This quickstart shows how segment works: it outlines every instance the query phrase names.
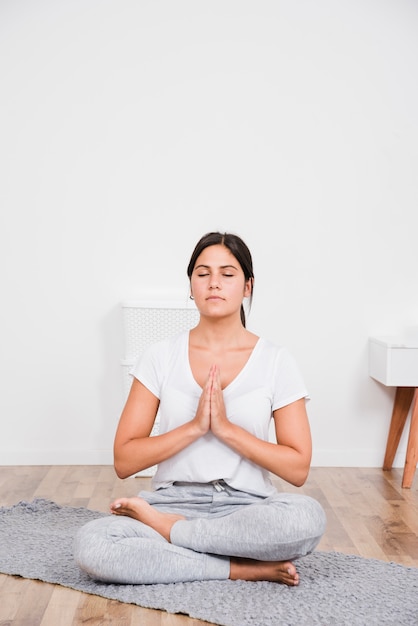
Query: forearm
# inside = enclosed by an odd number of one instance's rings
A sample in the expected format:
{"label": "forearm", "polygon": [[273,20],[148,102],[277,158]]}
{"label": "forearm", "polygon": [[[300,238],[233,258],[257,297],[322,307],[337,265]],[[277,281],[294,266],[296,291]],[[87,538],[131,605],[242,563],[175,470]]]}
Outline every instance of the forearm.
{"label": "forearm", "polygon": [[275,475],[296,486],[302,486],[307,478],[309,472],[311,456],[311,450],[303,451],[287,446],[259,439],[255,436],[239,426],[229,423],[219,438],[227,445],[245,458],[269,471]]}
{"label": "forearm", "polygon": [[114,464],[115,470],[119,478],[125,478],[161,462],[181,451],[199,438],[202,434],[196,426],[194,422],[189,422],[171,431],[160,435],[132,438],[120,444],[116,438],[114,448]]}

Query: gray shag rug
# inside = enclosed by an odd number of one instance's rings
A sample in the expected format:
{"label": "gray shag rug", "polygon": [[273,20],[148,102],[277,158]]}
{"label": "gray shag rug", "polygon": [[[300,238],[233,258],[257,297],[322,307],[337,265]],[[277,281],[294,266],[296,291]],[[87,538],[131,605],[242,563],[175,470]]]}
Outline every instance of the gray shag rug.
{"label": "gray shag rug", "polygon": [[358,626],[418,626],[418,569],[401,565],[334,552],[315,552],[299,561],[300,585],[293,588],[269,582],[219,581],[145,585],[116,585],[96,582],[79,570],[73,559],[72,549],[75,532],[83,524],[105,514],[84,508],[63,507],[49,500],[37,499],[30,503],[21,502],[11,507],[0,508],[0,572],[57,584],[80,591],[148,608],[183,614],[222,626]]}

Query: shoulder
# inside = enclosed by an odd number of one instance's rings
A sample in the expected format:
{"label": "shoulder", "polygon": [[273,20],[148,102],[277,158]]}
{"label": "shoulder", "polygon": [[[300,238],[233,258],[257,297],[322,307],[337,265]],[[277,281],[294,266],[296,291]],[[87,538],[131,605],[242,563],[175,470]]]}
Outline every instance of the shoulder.
{"label": "shoulder", "polygon": [[268,339],[261,337],[258,340],[256,347],[258,352],[264,356],[264,357],[269,356],[276,359],[283,358],[287,358],[291,354],[285,345],[278,344]]}
{"label": "shoulder", "polygon": [[274,375],[286,373],[299,374],[299,368],[293,354],[285,345],[277,344],[270,340],[264,338],[260,338],[256,346],[257,350],[258,360],[262,363],[264,368],[268,370]]}
{"label": "shoulder", "polygon": [[160,353],[169,352],[176,349],[188,341],[188,335],[189,331],[182,331],[169,337],[160,340],[151,344],[145,349],[144,354]]}
{"label": "shoulder", "polygon": [[272,407],[273,411],[304,397],[309,398],[303,375],[300,370],[295,358],[286,346],[276,344],[269,340],[260,338],[257,347],[258,360],[256,364],[256,369],[262,373],[266,386],[270,385],[273,397],[272,402]]}
{"label": "shoulder", "polygon": [[182,358],[181,356],[186,351],[188,331],[184,331],[173,336],[153,343],[146,347],[142,353],[137,359],[130,373],[136,378],[140,380],[146,386],[158,397],[161,383],[165,378],[168,371],[172,370],[177,361]]}

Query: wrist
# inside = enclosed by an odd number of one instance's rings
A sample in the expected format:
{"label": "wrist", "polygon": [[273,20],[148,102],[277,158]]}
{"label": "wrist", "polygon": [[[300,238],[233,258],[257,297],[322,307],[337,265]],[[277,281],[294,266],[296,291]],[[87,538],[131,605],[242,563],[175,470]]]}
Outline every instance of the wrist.
{"label": "wrist", "polygon": [[228,444],[234,440],[234,433],[236,433],[236,428],[238,428],[227,419],[226,419],[221,422],[217,423],[214,428],[213,424],[211,429],[218,439],[222,440],[224,443]]}
{"label": "wrist", "polygon": [[208,432],[208,428],[203,425],[201,421],[195,417],[194,419],[189,422],[188,423],[188,427],[189,425],[191,435],[193,439],[197,439],[204,435]]}

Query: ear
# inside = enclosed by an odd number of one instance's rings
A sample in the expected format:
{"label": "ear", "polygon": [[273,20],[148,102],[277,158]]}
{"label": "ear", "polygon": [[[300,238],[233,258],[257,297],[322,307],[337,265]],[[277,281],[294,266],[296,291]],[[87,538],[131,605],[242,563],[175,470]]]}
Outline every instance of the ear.
{"label": "ear", "polygon": [[244,297],[250,297],[252,293],[254,279],[252,278],[251,278],[246,281],[244,291]]}

